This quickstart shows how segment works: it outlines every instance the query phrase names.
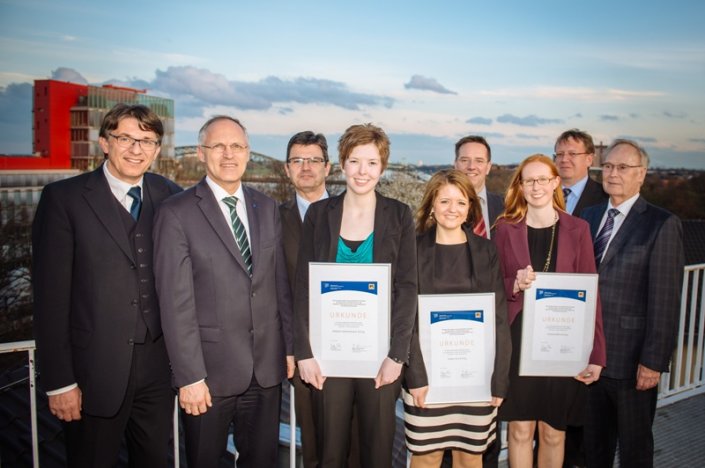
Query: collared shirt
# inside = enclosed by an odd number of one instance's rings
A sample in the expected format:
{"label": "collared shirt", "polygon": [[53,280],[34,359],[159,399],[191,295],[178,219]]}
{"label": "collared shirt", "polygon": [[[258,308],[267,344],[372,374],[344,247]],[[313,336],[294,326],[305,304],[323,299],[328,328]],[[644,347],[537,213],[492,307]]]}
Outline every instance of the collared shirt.
{"label": "collared shirt", "polygon": [[[229,206],[222,201],[225,197],[233,196],[237,197],[238,201],[236,205],[236,210],[237,214],[244,226],[248,240],[251,246],[251,240],[247,212],[245,203],[246,201],[244,194],[243,188],[241,183],[235,193],[231,194],[224,189],[212,180],[210,177],[206,176],[206,182],[213,193],[217,201],[227,225],[231,227],[231,233],[232,231],[232,220]],[[233,231],[233,238],[235,235]]]}
{"label": "collared shirt", "polygon": [[571,190],[571,192],[565,200],[566,204],[566,211],[570,214],[572,214],[587,184],[589,175],[587,175],[571,187],[562,186],[562,188],[567,188]]}
{"label": "collared shirt", "polygon": [[477,194],[480,200],[481,209],[483,218],[485,222],[487,238],[490,239],[491,237],[490,230],[491,226],[489,218],[489,215],[487,199],[487,190],[485,185]]}
{"label": "collared shirt", "polygon": [[[109,161],[107,159],[103,165],[103,171],[110,189],[112,193],[118,201],[127,211],[129,213],[134,199],[126,193],[134,186],[139,186],[143,194],[143,176],[136,185],[132,185],[121,180],[112,175],[108,169]],[[54,389],[46,392],[47,396],[55,396],[69,391],[77,387],[77,383],[72,384],[58,389]]]}
{"label": "collared shirt", "polygon": [[599,234],[607,219],[609,210],[613,208],[617,209],[619,212],[614,218],[614,223],[610,238],[605,248],[605,253],[608,251],[609,247],[617,232],[618,232],[633,206],[636,202],[640,194],[638,193],[624,202],[615,208],[610,199],[597,231]]}
{"label": "collared shirt", "polygon": [[129,213],[134,199],[127,194],[131,187],[139,186],[143,199],[144,197],[143,182],[145,178],[141,177],[137,184],[132,185],[121,180],[112,175],[108,169],[109,161],[107,159],[103,165],[103,171],[111,191],[120,204],[121,204]]}
{"label": "collared shirt", "polygon": [[[296,194],[296,200],[298,211],[300,215],[301,220],[303,221],[306,213],[308,209],[312,202],[311,202],[300,196],[298,192]],[[314,201],[319,201],[325,199],[329,197],[327,190],[324,190],[323,194],[319,199]]]}

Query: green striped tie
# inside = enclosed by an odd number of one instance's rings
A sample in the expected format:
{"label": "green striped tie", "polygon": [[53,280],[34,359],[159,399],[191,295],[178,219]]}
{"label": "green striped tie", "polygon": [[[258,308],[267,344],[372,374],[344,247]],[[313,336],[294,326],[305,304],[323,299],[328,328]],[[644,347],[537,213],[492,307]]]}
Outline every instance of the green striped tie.
{"label": "green striped tie", "polygon": [[222,200],[229,208],[231,217],[232,227],[236,240],[238,246],[243,258],[245,264],[249,273],[252,274],[252,259],[250,247],[245,228],[241,220],[237,214],[236,207],[238,200],[238,198],[234,196],[226,197]]}

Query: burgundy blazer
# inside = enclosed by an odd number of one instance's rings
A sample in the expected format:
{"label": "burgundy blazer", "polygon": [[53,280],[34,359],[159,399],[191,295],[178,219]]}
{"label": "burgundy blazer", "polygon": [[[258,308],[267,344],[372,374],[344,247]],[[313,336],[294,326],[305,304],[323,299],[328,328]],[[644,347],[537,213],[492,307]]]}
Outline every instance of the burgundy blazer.
{"label": "burgundy blazer", "polygon": [[[517,271],[531,264],[528,242],[528,233],[526,223],[524,219],[517,223],[509,223],[503,218],[497,222],[492,239],[496,244],[502,267],[507,300],[508,320],[511,325],[523,308],[524,292],[513,294],[513,287]],[[557,247],[556,272],[567,273],[596,273],[593,245],[588,224],[583,220],[570,215],[563,211],[559,211],[559,231]],[[600,299],[598,295],[594,339],[590,362],[604,367],[606,363],[606,350],[602,318],[602,309]]]}

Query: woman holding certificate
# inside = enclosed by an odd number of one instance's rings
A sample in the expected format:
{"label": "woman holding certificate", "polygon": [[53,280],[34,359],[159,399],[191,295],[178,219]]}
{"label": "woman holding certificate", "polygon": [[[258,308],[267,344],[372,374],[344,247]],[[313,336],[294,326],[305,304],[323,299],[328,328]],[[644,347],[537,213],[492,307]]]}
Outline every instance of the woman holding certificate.
{"label": "woman holding certificate", "polygon": [[[340,138],[338,148],[340,165],[345,176],[347,189],[343,194],[317,202],[310,206],[304,221],[296,276],[295,305],[295,354],[302,379],[316,389],[312,393],[320,466],[343,467],[347,463],[353,407],[358,417],[361,465],[367,467],[389,467],[392,463],[393,439],[396,425],[395,404],[401,387],[400,378],[403,365],[407,362],[415,318],[417,282],[414,227],[411,211],[407,205],[379,194],[374,190],[389,160],[389,140],[382,129],[370,124],[350,126]],[[321,330],[310,330],[309,301],[317,292],[314,284],[309,288],[309,262],[334,262],[338,264],[391,264],[391,283],[387,287],[391,291],[390,330],[388,349],[374,378],[328,377],[322,374],[318,360],[312,353],[312,341]],[[364,333],[368,333],[352,321],[345,323],[339,334],[343,336],[352,326]],[[329,346],[323,349],[337,348],[335,337],[323,336]],[[330,313],[321,306],[320,314],[326,316]],[[356,301],[347,300],[352,309]]]}
{"label": "woman holding certificate", "polygon": [[526,158],[515,171],[505,198],[505,211],[495,224],[496,231],[493,237],[502,263],[512,339],[512,356],[509,393],[499,413],[500,419],[508,421],[509,462],[512,467],[531,467],[533,463],[533,448],[534,432],[538,426],[539,440],[538,465],[542,467],[561,467],[563,463],[565,432],[567,425],[582,426],[587,385],[599,379],[601,370],[606,364],[605,346],[600,305],[597,301],[592,348],[588,366],[574,377],[532,377],[518,375],[522,337],[524,293],[536,278],[536,272],[583,273],[596,273],[592,241],[587,223],[566,213],[559,175],[550,157],[538,154]]}
{"label": "woman holding certificate", "polygon": [[[418,285],[420,294],[441,294],[494,293],[494,325],[495,333],[493,370],[491,381],[491,401],[470,403],[424,404],[429,382],[423,359],[431,360],[431,356],[423,356],[416,335],[412,343],[412,351],[405,379],[404,402],[407,446],[412,453],[411,468],[440,467],[445,449],[452,449],[453,467],[482,467],[482,454],[496,439],[497,409],[507,394],[511,343],[506,314],[506,301],[498,256],[494,244],[489,240],[474,234],[472,228],[482,216],[480,202],[468,177],[458,170],[444,170],[435,174],[428,183],[417,216],[417,245]],[[471,360],[483,360],[475,349],[467,358]],[[457,360],[462,350],[451,350],[452,358]],[[460,330],[455,330],[454,336],[458,338]]]}

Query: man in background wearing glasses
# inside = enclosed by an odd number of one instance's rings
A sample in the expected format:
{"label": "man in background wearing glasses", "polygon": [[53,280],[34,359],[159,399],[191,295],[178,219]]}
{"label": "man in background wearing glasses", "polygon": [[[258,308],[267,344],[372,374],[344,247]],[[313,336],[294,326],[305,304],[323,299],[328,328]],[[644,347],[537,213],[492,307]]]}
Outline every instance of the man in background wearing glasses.
{"label": "man in background wearing glasses", "polygon": [[68,467],[116,466],[123,435],[126,441],[131,466],[166,467],[174,400],[167,355],[163,337],[152,269],[152,230],[154,213],[163,200],[182,189],[168,179],[147,172],[159,153],[164,130],[159,117],[145,106],[118,104],[106,114],[100,129],[99,144],[105,155],[105,162],[96,170],[47,185],[43,190],[33,224],[33,263],[34,319],[41,384],[47,391],[51,413],[64,422]]}
{"label": "man in background wearing glasses", "polygon": [[290,289],[287,278],[281,234],[280,216],[275,201],[242,182],[250,156],[247,132],[238,119],[223,115],[210,118],[199,130],[197,154],[206,169],[206,175],[199,183],[162,204],[155,222],[155,271],[165,337],[183,417],[188,467],[217,467],[226,447],[229,427],[232,421],[234,442],[238,452],[237,467],[277,467],[281,382],[294,371]]}
{"label": "man in background wearing glasses", "polygon": [[560,176],[566,205],[566,211],[575,216],[579,216],[584,208],[604,202],[608,197],[600,184],[589,177],[589,170],[593,162],[595,147],[592,137],[587,133],[577,129],[573,129],[563,132],[558,138],[554,146],[554,160]]}
{"label": "man in background wearing glasses", "polygon": [[651,429],[656,409],[658,383],[662,372],[667,372],[677,333],[684,263],[681,222],[675,215],[646,201],[639,193],[646,176],[649,160],[647,152],[632,140],[615,140],[607,149],[603,161],[603,186],[609,197],[607,203],[588,208],[581,216],[589,222],[594,242],[607,352],[607,362],[600,379],[589,387],[585,429],[585,454],[588,467],[612,466],[618,441],[621,467],[653,467],[654,440]]}

